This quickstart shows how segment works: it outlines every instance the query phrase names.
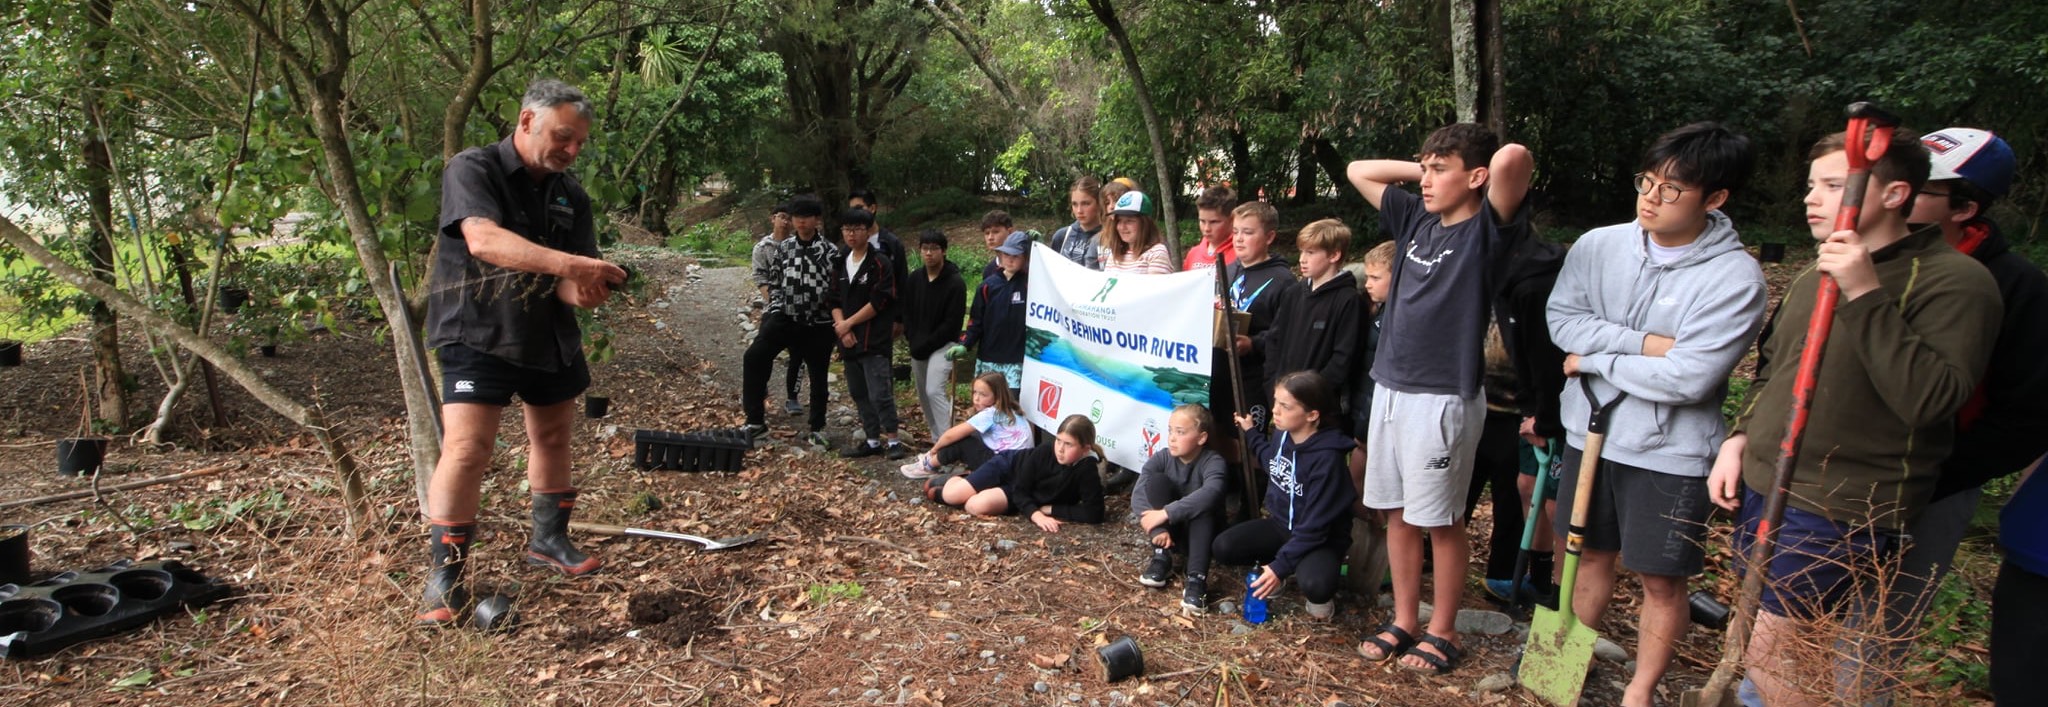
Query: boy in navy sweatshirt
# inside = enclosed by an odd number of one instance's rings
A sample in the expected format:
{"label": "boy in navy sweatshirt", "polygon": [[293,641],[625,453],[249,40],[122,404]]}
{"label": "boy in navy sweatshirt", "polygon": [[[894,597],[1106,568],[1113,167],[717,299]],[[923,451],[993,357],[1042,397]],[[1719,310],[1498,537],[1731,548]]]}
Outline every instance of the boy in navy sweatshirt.
{"label": "boy in navy sweatshirt", "polygon": [[1012,231],[995,250],[996,262],[1002,269],[996,275],[984,279],[977,289],[969,310],[969,322],[959,343],[949,349],[949,357],[957,361],[968,347],[978,347],[976,374],[995,372],[1003,374],[1016,399],[1021,399],[1021,366],[1024,357],[1025,317],[1030,236],[1022,231]]}

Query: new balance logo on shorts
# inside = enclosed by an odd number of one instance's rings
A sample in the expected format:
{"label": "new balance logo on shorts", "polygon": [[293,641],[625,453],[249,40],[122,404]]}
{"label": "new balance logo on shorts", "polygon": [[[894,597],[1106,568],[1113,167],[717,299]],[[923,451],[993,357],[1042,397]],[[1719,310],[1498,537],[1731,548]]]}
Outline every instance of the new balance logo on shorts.
{"label": "new balance logo on shorts", "polygon": [[469,380],[459,380],[454,383],[454,391],[458,393],[470,393],[474,392],[474,382]]}
{"label": "new balance logo on shorts", "polygon": [[1436,471],[1447,470],[1450,465],[1450,456],[1444,456],[1430,459],[1424,465],[1424,470]]}

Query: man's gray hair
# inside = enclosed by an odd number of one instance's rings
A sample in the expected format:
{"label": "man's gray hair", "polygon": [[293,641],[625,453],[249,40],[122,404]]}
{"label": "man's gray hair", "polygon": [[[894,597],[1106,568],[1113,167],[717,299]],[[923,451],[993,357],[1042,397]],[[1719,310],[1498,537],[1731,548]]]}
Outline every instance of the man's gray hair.
{"label": "man's gray hair", "polygon": [[540,79],[531,83],[523,96],[521,106],[523,110],[539,111],[567,104],[573,106],[579,117],[589,121],[593,118],[591,105],[583,93],[577,88],[559,80],[549,79]]}

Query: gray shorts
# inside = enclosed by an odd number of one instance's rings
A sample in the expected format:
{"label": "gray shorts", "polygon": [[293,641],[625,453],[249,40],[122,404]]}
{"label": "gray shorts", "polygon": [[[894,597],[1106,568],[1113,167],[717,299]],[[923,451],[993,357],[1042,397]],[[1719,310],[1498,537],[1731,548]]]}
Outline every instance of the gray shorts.
{"label": "gray shorts", "polygon": [[1397,392],[1377,385],[1372,400],[1363,495],[1364,506],[1380,510],[1402,510],[1404,522],[1417,527],[1446,527],[1460,523],[1486,409],[1483,394],[1468,398],[1446,395]]}
{"label": "gray shorts", "polygon": [[[1593,481],[1583,546],[1596,551],[1619,552],[1622,566],[1639,574],[1687,578],[1702,573],[1706,523],[1713,509],[1705,478],[1671,475],[1608,460],[1601,465]],[[1564,472],[1558,489],[1555,528],[1559,538],[1566,537],[1584,451],[1567,445],[1561,460]]]}

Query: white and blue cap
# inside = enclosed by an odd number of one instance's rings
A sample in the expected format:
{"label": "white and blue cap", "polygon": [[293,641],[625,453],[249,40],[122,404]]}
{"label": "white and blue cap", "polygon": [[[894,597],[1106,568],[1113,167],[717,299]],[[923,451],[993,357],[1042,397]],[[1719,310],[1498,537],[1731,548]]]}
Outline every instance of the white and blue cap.
{"label": "white and blue cap", "polygon": [[1115,203],[1110,214],[1117,216],[1152,216],[1154,210],[1151,199],[1143,192],[1132,190],[1121,195]]}
{"label": "white and blue cap", "polygon": [[1003,243],[995,249],[997,252],[1015,256],[1022,256],[1027,253],[1032,241],[1030,234],[1020,230],[1011,232],[1005,239]]}
{"label": "white and blue cap", "polygon": [[2008,194],[2015,171],[2016,155],[2005,141],[1988,131],[1969,128],[1951,127],[1925,135],[1920,139],[1931,155],[1929,181],[1961,179],[1993,197],[2002,198]]}

